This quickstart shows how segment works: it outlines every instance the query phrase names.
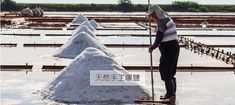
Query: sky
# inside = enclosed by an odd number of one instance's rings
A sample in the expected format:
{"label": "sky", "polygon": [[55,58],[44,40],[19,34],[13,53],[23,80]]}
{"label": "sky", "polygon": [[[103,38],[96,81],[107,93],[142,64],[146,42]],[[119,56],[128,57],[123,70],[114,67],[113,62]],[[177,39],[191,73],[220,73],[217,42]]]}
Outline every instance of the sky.
{"label": "sky", "polygon": [[[88,3],[105,4],[117,4],[118,2],[118,0],[14,0],[18,3]],[[235,0],[177,0],[179,1],[192,1],[196,2],[200,4],[235,4]],[[169,4],[176,0],[150,0],[151,2],[151,4]],[[131,0],[133,4],[147,4],[147,0]]]}

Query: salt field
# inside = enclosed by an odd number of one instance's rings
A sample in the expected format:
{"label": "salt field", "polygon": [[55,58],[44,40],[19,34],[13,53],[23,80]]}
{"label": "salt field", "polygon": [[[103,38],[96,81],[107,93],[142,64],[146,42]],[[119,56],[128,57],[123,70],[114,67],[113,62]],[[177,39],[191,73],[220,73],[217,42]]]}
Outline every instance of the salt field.
{"label": "salt field", "polygon": [[[35,3],[39,2],[40,4],[41,2],[45,3],[43,2],[47,3],[49,2],[54,3],[58,2],[63,3],[93,3],[97,4],[95,3],[106,4],[114,4],[118,3],[118,0],[103,1],[101,0],[92,1],[82,0],[78,1],[74,0],[66,1],[66,2],[62,0],[55,1],[55,0],[50,1],[38,0],[40,1],[28,0],[15,0],[18,2],[23,3],[28,2],[33,3],[37,2]],[[234,4],[235,2],[231,0],[219,1],[221,0],[214,0],[214,2],[213,3],[209,1],[195,0],[191,0],[193,1],[205,4],[209,4],[207,3],[212,4],[210,3],[215,4],[225,4],[229,3],[230,4]],[[163,1],[152,1],[151,3],[167,4],[168,4],[174,1],[175,0],[165,0]],[[133,3],[138,4],[145,4],[148,2],[140,0],[135,0],[135,2]]]}
{"label": "salt field", "polygon": [[[35,26],[27,26],[28,22],[6,26],[1,26],[0,39],[1,46],[0,50],[1,78],[0,82],[1,86],[1,105],[42,105],[53,104],[57,105],[76,104],[94,104],[98,105],[103,104],[134,104],[135,99],[149,100],[151,96],[150,62],[150,58],[148,50],[149,44],[149,30],[140,23],[131,21],[125,22],[121,16],[140,17],[145,13],[133,13],[129,14],[118,12],[111,13],[101,12],[101,14],[97,14],[93,12],[46,12],[46,16],[52,17],[57,16],[59,22],[62,17],[70,17],[66,20],[71,22],[60,22],[66,26],[57,26],[57,29],[46,22],[42,23],[48,25],[49,27]],[[179,36],[180,52],[177,69],[178,71],[176,76],[178,84],[177,91],[177,97],[174,105],[233,105],[235,102],[235,88],[235,65],[234,55],[235,53],[235,32],[234,27],[230,28],[222,27],[211,28],[193,27],[181,27],[176,31]],[[137,84],[133,86],[103,86],[101,87],[91,86],[89,78],[91,70],[114,70],[128,72],[134,70],[144,72],[145,79],[143,84]],[[159,60],[161,55],[158,48],[152,52],[154,72],[155,100],[165,93],[165,87],[158,71],[160,61]],[[112,14],[116,15],[110,19],[118,17],[122,22],[111,20],[100,20],[95,16],[109,17]],[[155,39],[155,32],[152,32],[152,43]],[[183,15],[179,13],[170,13],[176,15]],[[205,15],[213,15],[211,12]],[[230,15],[235,15],[234,13],[227,13]],[[51,23],[57,23],[52,20]],[[51,66],[46,69],[45,66]],[[31,20],[38,24],[35,20]]]}
{"label": "salt field", "polygon": [[[235,103],[234,100],[235,95],[233,91],[234,89],[235,83],[230,81],[235,81],[234,74],[227,72],[218,72],[220,73],[210,72],[205,73],[197,72],[192,74],[189,72],[179,72],[176,77],[178,78],[178,89],[177,96],[176,105],[196,105],[201,104],[208,105],[212,104],[215,105],[219,105],[223,104],[228,105],[232,105]],[[1,105],[11,105],[15,104],[20,105],[37,105],[46,104],[46,102],[42,102],[38,96],[35,92],[43,88],[48,82],[50,80],[58,76],[58,73],[55,74],[51,72],[33,72],[26,74],[23,72],[18,72],[14,74],[11,72],[2,72],[1,77]],[[154,77],[155,77],[155,88],[156,98],[160,95],[164,94],[164,85],[162,81],[160,81],[159,73],[155,73]],[[149,89],[151,88],[149,80],[147,83]],[[145,75],[150,76],[150,72]],[[202,95],[205,98],[201,98]]]}

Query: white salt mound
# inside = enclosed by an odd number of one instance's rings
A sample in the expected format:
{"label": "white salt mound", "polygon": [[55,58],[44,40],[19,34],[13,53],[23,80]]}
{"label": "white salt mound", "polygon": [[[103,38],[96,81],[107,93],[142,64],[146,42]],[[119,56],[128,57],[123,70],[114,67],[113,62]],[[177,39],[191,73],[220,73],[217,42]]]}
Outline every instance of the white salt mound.
{"label": "white salt mound", "polygon": [[88,22],[95,28],[99,27],[99,24],[93,19]]}
{"label": "white salt mound", "polygon": [[91,36],[91,37],[96,38],[96,36],[87,26],[83,25],[81,26],[74,31],[72,35],[72,37],[74,37],[78,34],[82,32],[85,32]]}
{"label": "white salt mound", "polygon": [[73,33],[78,31],[82,26],[86,26],[93,32],[97,30],[92,26],[86,21],[87,22],[84,22],[73,31]]}
{"label": "white salt mound", "polygon": [[74,59],[74,61],[65,68],[62,71],[57,78],[56,78],[51,82],[44,88],[43,88],[41,92],[41,96],[45,99],[53,100],[59,102],[75,103],[84,104],[99,104],[97,105],[104,104],[110,105],[117,104],[117,105],[124,104],[133,104],[135,99],[147,99],[150,97],[149,94],[146,89],[138,85],[130,86],[90,86],[90,70],[118,70],[125,71],[125,70],[122,66],[118,65],[118,63],[108,56],[102,51],[95,48],[90,47],[85,50],[78,56]]}
{"label": "white salt mound", "polygon": [[73,19],[71,23],[74,24],[79,25],[86,21],[90,21],[82,14],[79,14],[78,16]]}
{"label": "white salt mound", "polygon": [[60,48],[56,53],[54,56],[54,57],[65,58],[70,58],[72,59],[79,55],[80,53],[88,47],[93,47],[101,50],[106,54],[111,57],[113,57],[113,56],[102,43],[98,42],[97,40],[93,38],[85,32],[82,32],[76,35],[76,36],[71,38],[69,41],[62,46]]}

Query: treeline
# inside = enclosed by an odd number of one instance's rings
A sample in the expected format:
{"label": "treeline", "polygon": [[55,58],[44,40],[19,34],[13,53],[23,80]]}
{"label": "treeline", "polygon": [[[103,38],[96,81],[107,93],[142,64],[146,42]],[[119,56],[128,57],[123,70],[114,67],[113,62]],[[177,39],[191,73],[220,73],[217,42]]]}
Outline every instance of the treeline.
{"label": "treeline", "polygon": [[[117,4],[38,4],[20,3],[16,3],[10,0],[3,0],[8,2],[6,3],[1,3],[1,10],[4,11],[19,11],[25,8],[29,7],[31,8],[40,7],[45,11],[113,11],[132,12],[136,12],[147,11],[148,7],[148,5],[142,4],[132,4],[130,0],[119,0],[119,3]],[[197,3],[188,1],[186,2],[185,2],[176,1],[171,4],[164,5],[160,5],[164,10],[172,12],[235,12],[235,5],[200,5]]]}

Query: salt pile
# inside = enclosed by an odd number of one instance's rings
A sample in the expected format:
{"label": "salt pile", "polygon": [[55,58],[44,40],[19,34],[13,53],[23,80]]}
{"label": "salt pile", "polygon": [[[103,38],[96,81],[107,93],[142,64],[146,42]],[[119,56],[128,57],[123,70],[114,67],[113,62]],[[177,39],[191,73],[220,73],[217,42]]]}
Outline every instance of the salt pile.
{"label": "salt pile", "polygon": [[79,14],[78,16],[73,19],[71,23],[74,24],[80,25],[81,24],[86,21],[88,21],[88,20],[83,14]]}
{"label": "salt pile", "polygon": [[93,19],[88,22],[95,28],[99,27],[99,24]]}
{"label": "salt pile", "polygon": [[88,47],[93,47],[101,50],[106,54],[111,57],[113,56],[102,43],[98,42],[97,40],[93,38],[85,32],[81,32],[79,33],[74,37],[73,37],[66,43],[62,46],[60,48],[56,53],[54,56],[54,57],[65,58],[70,58],[72,59],[79,55],[80,53]]}
{"label": "salt pile", "polygon": [[85,32],[91,36],[91,37],[96,38],[96,36],[87,26],[83,25],[81,26],[74,31],[72,35],[72,37],[74,37],[81,32]]}
{"label": "salt pile", "polygon": [[104,104],[133,104],[135,99],[148,99],[149,97],[149,93],[144,88],[139,85],[129,86],[104,86],[106,85],[98,86],[91,86],[90,83],[90,70],[116,70],[125,71],[125,70],[122,66],[118,65],[118,63],[108,56],[102,51],[95,48],[90,47],[85,50],[78,56],[76,57],[72,63],[62,70],[62,71],[57,78],[56,78],[51,82],[44,88],[43,88],[41,92],[41,96],[45,99],[53,100],[59,102],[75,103],[84,104],[99,104],[97,105]]}
{"label": "salt pile", "polygon": [[73,31],[73,33],[78,31],[82,26],[86,26],[93,32],[97,30],[92,26],[90,25],[91,24],[86,21],[84,22]]}

